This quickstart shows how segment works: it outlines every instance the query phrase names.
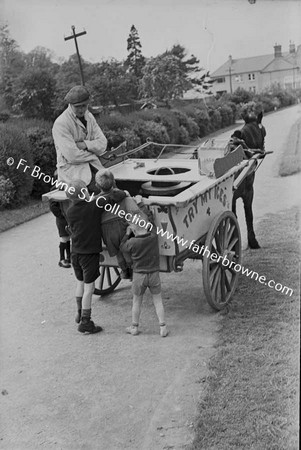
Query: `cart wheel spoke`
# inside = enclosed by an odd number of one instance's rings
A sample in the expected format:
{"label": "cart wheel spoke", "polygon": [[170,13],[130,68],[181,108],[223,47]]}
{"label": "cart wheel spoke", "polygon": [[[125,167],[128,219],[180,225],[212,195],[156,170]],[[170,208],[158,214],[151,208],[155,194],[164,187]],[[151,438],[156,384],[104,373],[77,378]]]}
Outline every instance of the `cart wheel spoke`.
{"label": "cart wheel spoke", "polygon": [[231,282],[229,282],[227,271],[225,271],[225,284],[228,292],[231,291]]}
{"label": "cart wheel spoke", "polygon": [[229,243],[232,237],[235,230],[235,226],[233,225],[234,226],[230,226],[230,227],[227,238],[225,243],[225,247],[228,247],[229,245]]}
{"label": "cart wheel spoke", "polygon": [[216,267],[213,269],[212,270],[210,274],[210,275],[211,283],[215,277],[217,272],[218,272],[219,268],[219,267],[217,264]]}
{"label": "cart wheel spoke", "polygon": [[101,270],[100,285],[100,290],[104,289],[103,288],[104,283],[104,279],[106,268],[104,265],[102,268],[101,266]]}
{"label": "cart wheel spoke", "polygon": [[[106,295],[114,291],[115,288],[117,287],[121,280],[119,268],[114,266],[100,266],[100,275],[98,283],[98,289],[96,286],[94,293],[94,294],[102,296]],[[96,281],[96,285],[97,287],[97,283]]]}
{"label": "cart wheel spoke", "polygon": [[221,271],[219,267],[218,268],[218,269],[215,274],[213,278],[214,279],[212,285],[212,291],[215,292],[217,290],[221,276]]}
{"label": "cart wheel spoke", "polygon": [[107,277],[109,287],[110,286],[112,286],[112,282],[110,272],[110,268],[108,267],[106,267]]}
{"label": "cart wheel spoke", "polygon": [[220,254],[222,253],[222,249],[220,236],[219,231],[215,237],[215,241],[216,245],[217,253]]}
{"label": "cart wheel spoke", "polygon": [[228,246],[228,250],[231,251],[239,241],[239,239],[240,238],[237,237],[233,238],[231,242],[229,242]]}
{"label": "cart wheel spoke", "polygon": [[[231,300],[236,288],[238,280],[238,274],[233,267],[222,266],[220,262],[213,261],[208,257],[203,257],[203,281],[204,291],[208,302],[214,309],[219,310],[223,309]],[[235,265],[240,262],[241,252],[241,241],[240,232],[237,220],[234,214],[229,211],[225,211],[214,218],[206,237],[205,244],[211,253],[216,253],[218,256],[227,255]]]}
{"label": "cart wheel spoke", "polygon": [[225,271],[223,270],[221,270],[221,278],[220,282],[221,294],[221,300],[224,302],[226,298],[226,289],[225,282],[226,284],[225,279]]}

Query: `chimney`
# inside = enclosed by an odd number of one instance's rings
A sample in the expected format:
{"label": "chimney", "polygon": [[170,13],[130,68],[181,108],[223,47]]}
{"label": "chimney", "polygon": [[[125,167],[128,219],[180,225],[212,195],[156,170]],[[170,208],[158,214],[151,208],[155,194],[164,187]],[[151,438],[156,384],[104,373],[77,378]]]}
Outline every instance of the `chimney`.
{"label": "chimney", "polygon": [[232,56],[233,55],[229,55],[229,65],[231,66],[233,61]]}
{"label": "chimney", "polygon": [[275,58],[280,57],[282,57],[281,45],[275,44],[274,49],[274,56]]}
{"label": "chimney", "polygon": [[289,46],[289,53],[292,54],[296,52],[295,44],[290,41]]}

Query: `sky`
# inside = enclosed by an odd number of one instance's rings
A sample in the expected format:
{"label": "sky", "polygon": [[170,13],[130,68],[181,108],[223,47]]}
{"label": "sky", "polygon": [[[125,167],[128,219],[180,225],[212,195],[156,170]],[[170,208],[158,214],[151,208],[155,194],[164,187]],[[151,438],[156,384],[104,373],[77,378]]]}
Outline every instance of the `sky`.
{"label": "sky", "polygon": [[301,44],[301,0],[256,0],[256,4],[250,4],[248,0],[59,0],[0,0],[0,22],[8,24],[11,36],[16,40],[22,50],[27,53],[39,45],[52,50],[56,58],[62,57],[66,58],[75,53],[74,40],[65,41],[63,37],[71,35],[71,26],[74,25],[77,33],[84,30],[88,33],[78,39],[79,51],[86,61],[97,62],[113,58],[121,61],[127,57],[127,40],[133,23],[137,29],[142,46],[142,52],[145,57],[157,56],[177,43],[184,46],[188,54],[194,54],[200,61],[201,67],[212,72],[225,62],[231,54],[234,59],[245,57],[269,54],[274,52],[273,47],[276,43],[282,45],[282,51],[288,51],[290,40],[297,45]]}

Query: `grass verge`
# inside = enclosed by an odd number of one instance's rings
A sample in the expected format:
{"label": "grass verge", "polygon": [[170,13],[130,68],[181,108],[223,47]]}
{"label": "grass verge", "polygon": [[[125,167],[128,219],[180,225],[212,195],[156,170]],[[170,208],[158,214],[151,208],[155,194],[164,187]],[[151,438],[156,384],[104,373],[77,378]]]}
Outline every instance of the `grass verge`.
{"label": "grass verge", "polygon": [[40,200],[30,200],[27,204],[23,205],[18,208],[10,209],[6,209],[0,212],[1,216],[0,225],[0,232],[2,232],[21,224],[37,217],[45,213],[49,212],[49,206],[48,202],[43,202]]}
{"label": "grass verge", "polygon": [[286,143],[285,144],[285,148],[282,154],[282,159],[280,163],[279,171],[279,175],[283,177],[291,175],[297,173],[301,171],[301,154],[300,150],[301,144],[301,118],[292,127]]}
{"label": "grass verge", "polygon": [[299,257],[298,215],[295,209],[275,215],[270,215],[260,223],[258,230],[259,237],[264,246],[261,250],[245,251],[243,265],[277,282],[294,289],[293,296],[287,296],[242,275],[240,277],[238,290],[228,312],[222,316],[216,353],[210,361],[210,375],[206,381],[204,397],[199,406],[199,418],[196,428],[196,437],[190,449],[222,450],[233,449],[280,449],[291,450],[299,448],[298,432],[299,394],[299,317],[300,312],[298,291],[299,285],[298,269]]}

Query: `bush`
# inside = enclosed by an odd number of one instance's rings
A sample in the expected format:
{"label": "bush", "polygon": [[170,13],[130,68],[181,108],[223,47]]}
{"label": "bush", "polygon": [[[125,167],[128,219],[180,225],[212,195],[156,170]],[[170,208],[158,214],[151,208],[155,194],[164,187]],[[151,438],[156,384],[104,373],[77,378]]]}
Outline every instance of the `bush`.
{"label": "bush", "polygon": [[209,132],[210,128],[210,118],[207,110],[205,109],[197,109],[196,112],[196,122],[199,128],[199,136],[202,137],[203,137]]}
{"label": "bush", "polygon": [[273,111],[276,107],[276,109],[280,106],[280,102],[279,101],[276,97],[272,98],[271,96],[264,94],[260,94],[254,98],[255,101],[260,103],[264,112],[268,112]]}
{"label": "bush", "polygon": [[209,108],[210,125],[210,130],[213,131],[220,129],[222,125],[222,118],[220,112],[215,108]]}
{"label": "bush", "polygon": [[188,127],[189,137],[192,139],[196,139],[199,135],[199,127],[194,119],[190,117],[188,117]]}
{"label": "bush", "polygon": [[233,113],[231,107],[226,104],[222,104],[218,109],[220,113],[221,117],[221,125],[222,127],[226,127],[234,123]]}
{"label": "bush", "polygon": [[129,128],[125,128],[123,129],[118,129],[117,131],[111,130],[107,130],[105,129],[103,130],[108,140],[108,149],[115,148],[125,141],[127,142],[127,149],[132,149],[138,147],[141,143],[141,142],[135,131]]}
{"label": "bush", "polygon": [[176,145],[179,141],[180,131],[179,126],[179,122],[177,118],[170,109],[162,108],[155,114],[154,119],[155,122],[160,123],[165,127],[169,137],[170,143],[176,143]]}
{"label": "bush", "polygon": [[[35,127],[27,129],[26,134],[29,140],[30,144],[33,163],[39,167],[44,174],[48,175],[53,176],[56,169],[56,153],[54,143],[52,137],[47,130],[39,127]],[[51,186],[50,184],[44,182],[43,179],[34,178],[32,194],[33,197],[39,197],[50,190]]]}
{"label": "bush", "polygon": [[121,129],[128,128],[132,127],[131,126],[131,122],[128,117],[129,116],[123,116],[122,114],[118,113],[114,113],[114,114],[98,116],[97,121],[99,125],[102,129],[107,129],[117,131]]}
{"label": "bush", "polygon": [[286,89],[283,89],[279,83],[275,83],[267,90],[264,93],[268,95],[275,100],[275,97],[279,102],[279,106],[282,107],[289,106],[295,103],[295,97],[292,92]]}
{"label": "bush", "polygon": [[230,94],[229,99],[231,101],[235,103],[235,104],[246,103],[252,100],[254,95],[250,92],[242,88],[237,88],[233,94]]}
{"label": "bush", "polygon": [[123,130],[123,135],[124,139],[127,143],[127,149],[131,150],[132,149],[139,147],[141,144],[140,138],[137,135],[132,129],[128,128],[127,128]]}
{"label": "bush", "polygon": [[[34,179],[31,175],[31,172],[33,168],[33,161],[30,149],[30,145],[28,139],[18,127],[8,124],[0,124],[0,175],[11,181],[16,192],[10,202],[13,206],[17,206],[28,199],[31,193]],[[24,164],[17,169],[17,165],[21,158],[26,161]],[[13,158],[15,162],[11,165],[7,165],[8,158]],[[31,167],[24,172],[25,165]]]}
{"label": "bush", "polygon": [[190,139],[188,130],[182,125],[180,125],[180,139],[179,144],[188,145],[190,143]]}
{"label": "bush", "polygon": [[108,129],[105,127],[102,129],[106,137],[108,142],[107,145],[107,150],[110,150],[119,146],[125,140],[123,134],[123,129],[114,130]]}
{"label": "bush", "polygon": [[13,184],[9,178],[5,178],[2,174],[0,177],[0,209],[2,209],[6,207],[11,204],[15,195],[15,188]]}
{"label": "bush", "polygon": [[147,121],[139,120],[134,124],[134,129],[136,133],[139,137],[141,141],[141,143],[145,143],[148,139],[155,142],[162,143],[169,143],[169,137],[166,128],[162,124],[151,121]]}
{"label": "bush", "polygon": [[188,116],[183,112],[179,110],[174,109],[172,111],[178,120],[179,125],[185,127],[188,131],[189,125],[188,120]]}
{"label": "bush", "polygon": [[[135,132],[138,136],[140,138],[141,144],[145,143],[148,139],[156,143],[170,143],[170,141],[166,128],[162,125],[153,121],[144,121],[140,120],[135,124],[134,129]],[[150,145],[144,152],[144,157],[151,158],[156,156],[160,153],[161,148],[157,146]]]}

